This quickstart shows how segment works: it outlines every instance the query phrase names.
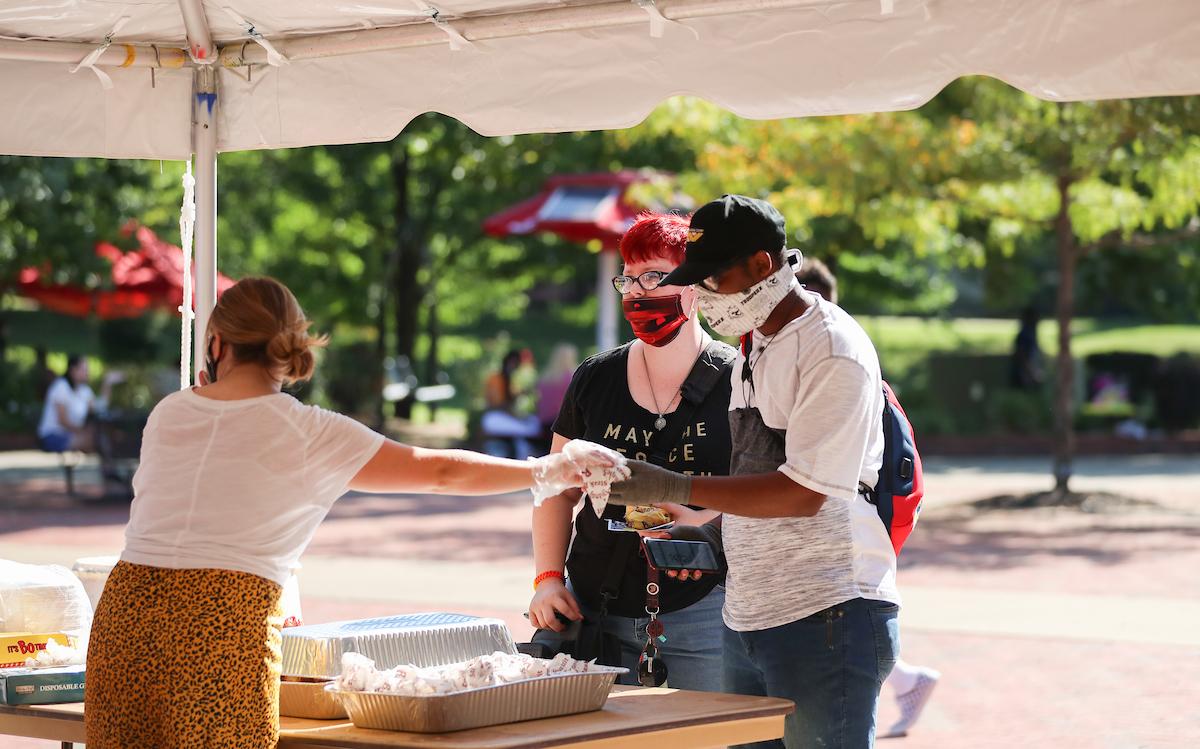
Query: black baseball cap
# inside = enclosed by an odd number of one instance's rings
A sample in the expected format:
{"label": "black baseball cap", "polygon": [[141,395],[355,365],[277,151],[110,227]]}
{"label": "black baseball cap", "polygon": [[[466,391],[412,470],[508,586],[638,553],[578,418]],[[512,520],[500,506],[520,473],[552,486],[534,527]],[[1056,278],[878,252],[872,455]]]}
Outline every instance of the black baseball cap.
{"label": "black baseball cap", "polygon": [[781,213],[766,201],[742,195],[726,195],[699,208],[691,217],[683,263],[665,277],[659,285],[692,285],[725,269],[741,258],[748,257],[760,251],[777,252],[786,244],[785,220]]}

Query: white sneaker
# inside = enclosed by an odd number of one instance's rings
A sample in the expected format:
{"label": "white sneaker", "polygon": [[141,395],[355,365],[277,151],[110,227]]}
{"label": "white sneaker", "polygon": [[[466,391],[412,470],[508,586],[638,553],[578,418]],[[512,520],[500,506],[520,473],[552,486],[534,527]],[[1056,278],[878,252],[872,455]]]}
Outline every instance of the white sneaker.
{"label": "white sneaker", "polygon": [[924,668],[918,675],[914,687],[905,693],[896,695],[897,703],[900,709],[900,718],[881,738],[892,738],[906,736],[909,729],[916,723],[928,701],[940,677],[940,673],[932,669]]}

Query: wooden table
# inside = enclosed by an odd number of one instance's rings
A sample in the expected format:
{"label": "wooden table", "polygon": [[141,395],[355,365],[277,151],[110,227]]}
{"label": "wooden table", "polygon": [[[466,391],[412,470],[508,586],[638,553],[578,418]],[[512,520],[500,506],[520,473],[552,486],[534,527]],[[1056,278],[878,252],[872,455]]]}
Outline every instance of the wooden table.
{"label": "wooden table", "polygon": [[[280,749],[332,748],[351,749],[535,749],[566,746],[576,749],[701,749],[782,737],[785,718],[795,706],[787,700],[667,689],[617,688],[613,691],[603,711],[441,734],[419,734],[355,728],[349,721],[322,721],[281,717]],[[0,705],[0,733],[72,743],[84,741],[83,702],[58,705],[15,707]]]}

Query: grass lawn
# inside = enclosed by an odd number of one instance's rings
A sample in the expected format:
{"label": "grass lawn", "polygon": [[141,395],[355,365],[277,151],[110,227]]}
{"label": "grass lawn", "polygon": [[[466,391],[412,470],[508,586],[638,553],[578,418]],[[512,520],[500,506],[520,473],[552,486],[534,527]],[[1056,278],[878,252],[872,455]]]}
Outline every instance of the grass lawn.
{"label": "grass lawn", "polygon": [[[906,370],[932,353],[953,351],[962,353],[1003,354],[1010,351],[1018,329],[1016,320],[972,318],[942,319],[883,316],[859,316],[859,320],[876,345],[889,370]],[[1181,352],[1200,355],[1200,325],[1128,325],[1091,319],[1078,319],[1073,322],[1072,350],[1076,357],[1111,351],[1135,352],[1166,356]],[[1057,324],[1052,320],[1044,320],[1039,325],[1038,336],[1044,354],[1052,359],[1057,353]]]}

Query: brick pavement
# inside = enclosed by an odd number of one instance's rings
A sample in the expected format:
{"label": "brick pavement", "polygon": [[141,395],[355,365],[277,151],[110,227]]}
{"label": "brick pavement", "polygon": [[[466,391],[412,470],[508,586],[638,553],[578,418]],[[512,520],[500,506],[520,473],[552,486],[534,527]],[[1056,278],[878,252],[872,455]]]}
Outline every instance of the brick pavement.
{"label": "brick pavement", "polygon": [[[1041,463],[1026,461],[928,461],[930,504],[901,562],[900,584],[911,592],[901,628],[906,659],[940,669],[944,677],[922,720],[907,738],[879,742],[884,749],[987,747],[1092,747],[1110,749],[1200,746],[1200,708],[1196,708],[1200,667],[1200,584],[1194,571],[1200,567],[1200,491],[1195,461],[1143,458],[1083,462],[1080,488],[1116,490],[1168,503],[1170,510],[1127,508],[1109,514],[1047,509],[977,511],[963,503],[986,496],[1046,488]],[[520,612],[527,599],[530,572],[527,498],[512,494],[501,498],[351,497],[339,503],[314,540],[301,575],[306,620],[317,621],[446,608],[504,618],[519,639],[529,632]],[[53,470],[14,470],[0,457],[0,557],[70,563],[72,557],[118,549],[126,510],[118,504],[81,507],[63,500]],[[879,724],[889,726],[895,711],[885,693]],[[50,746],[0,738],[0,748]]]}

